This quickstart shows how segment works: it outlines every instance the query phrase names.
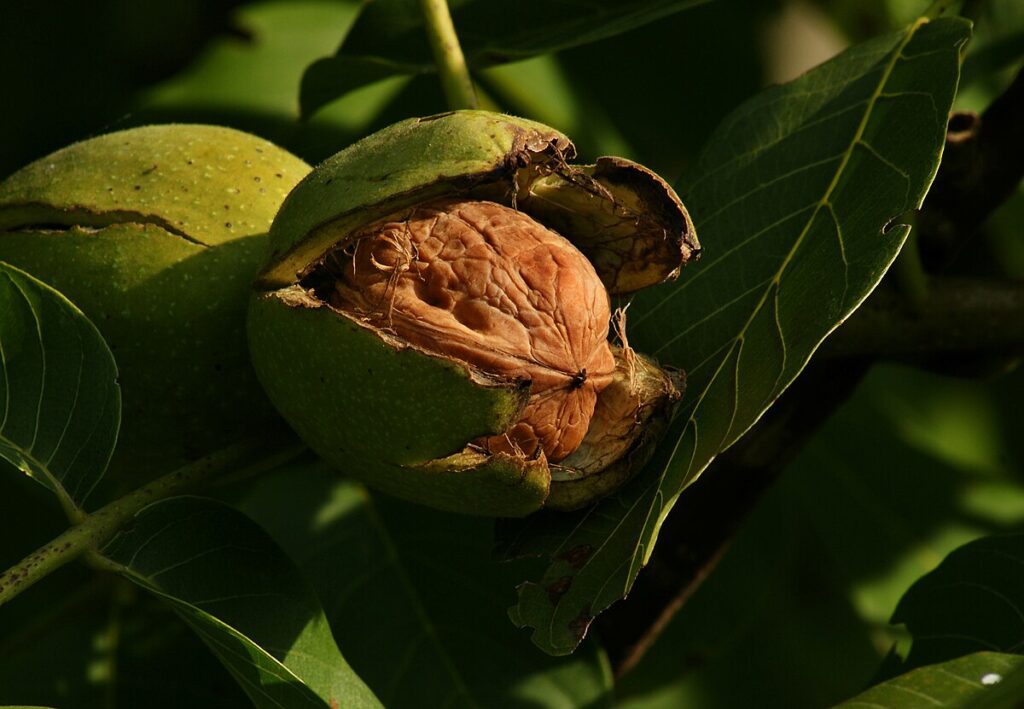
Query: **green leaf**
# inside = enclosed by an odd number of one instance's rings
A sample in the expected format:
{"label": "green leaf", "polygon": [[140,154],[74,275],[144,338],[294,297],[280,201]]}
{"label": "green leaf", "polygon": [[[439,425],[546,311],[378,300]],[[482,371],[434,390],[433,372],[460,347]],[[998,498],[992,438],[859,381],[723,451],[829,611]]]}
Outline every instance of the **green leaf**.
{"label": "green leaf", "polygon": [[[625,595],[652,550],[659,528],[680,493],[695,480],[717,454],[740,437],[795,378],[823,339],[863,301],[891,265],[910,229],[893,221],[920,205],[939,165],[947,115],[958,81],[960,48],[969,36],[969,23],[956,18],[920,21],[905,30],[854,47],[790,83],[768,89],[736,110],[714,134],[684,195],[705,249],[703,261],[686,269],[680,283],[648,290],[634,300],[629,327],[631,345],[687,372],[688,384],[681,412],[645,473],[619,493],[576,515],[538,515],[508,528],[508,554],[544,553],[553,561],[539,582],[524,583],[509,616],[517,626],[534,628],[533,641],[548,653],[570,653],[583,636],[594,615]],[[548,592],[554,584],[567,591],[556,596]]]}
{"label": "green leaf", "polygon": [[[637,665],[616,684],[617,707],[621,709],[675,709],[688,706],[702,709],[826,707],[861,690],[879,665],[878,651],[872,641],[872,627],[858,616],[847,594],[844,571],[822,552],[799,504],[798,484],[785,474],[763,497],[712,571],[680,608]],[[684,497],[676,514],[695,509]]]}
{"label": "green leaf", "polygon": [[341,479],[325,465],[292,466],[260,479],[255,489],[247,490],[241,507],[273,535],[305,571],[323,602],[338,642],[353,667],[390,709],[448,706],[558,708],[607,706],[611,692],[611,678],[606,659],[595,643],[589,643],[572,657],[552,658],[535,651],[527,637],[510,626],[502,615],[511,597],[509,587],[523,569],[493,563],[491,520],[448,514],[369,493],[361,485]]}
{"label": "green leaf", "polygon": [[984,650],[1024,654],[1024,533],[986,537],[966,544],[950,553],[937,568],[917,581],[901,599],[890,622],[905,624],[913,637],[913,643],[904,664],[905,668],[913,668]]}
{"label": "green leaf", "polygon": [[990,684],[986,685],[988,691],[980,692],[965,705],[966,709],[1021,709],[1021,699],[1024,695],[1024,663],[1019,656],[1013,656],[1014,668],[1007,674],[999,676],[998,680],[991,675],[986,679]]}
{"label": "green leaf", "polygon": [[230,125],[256,132],[278,142],[296,143],[296,133],[305,128],[297,123],[299,105],[294,92],[306,66],[334,50],[357,15],[358,5],[355,0],[332,2],[296,2],[290,0],[262,3],[240,7],[233,14],[233,24],[248,37],[243,43],[236,35],[216,38],[189,68],[149,90],[140,99],[140,108],[130,120],[134,123],[148,123],[157,120],[202,120]]}
{"label": "green leaf", "polygon": [[[837,709],[855,709],[859,707],[881,709],[932,709],[936,707],[947,707],[951,709],[972,709],[1019,706],[1020,695],[1003,695],[1003,684],[1010,673],[1016,677],[1024,667],[1024,657],[988,652],[980,652],[943,663],[922,667],[878,685],[838,705]],[[1014,702],[992,704],[990,695],[997,694]]]}
{"label": "green leaf", "polygon": [[304,69],[309,63],[333,50],[356,17],[358,6],[356,0],[329,2],[279,1],[240,7],[234,12],[233,23],[248,39],[243,42],[236,36],[216,39],[189,69],[160,84],[143,96],[144,110],[185,108],[230,114],[246,113],[293,120],[299,113],[294,91]]}
{"label": "green leaf", "polygon": [[[454,23],[469,66],[476,69],[519,60],[592,42],[633,29],[704,1],[700,0],[520,0],[513,5],[492,0],[451,0],[450,5]],[[418,74],[434,72],[435,68],[423,23],[419,0],[377,0],[367,4],[336,54],[313,63],[303,76],[300,99],[303,115],[308,115],[329,102],[359,87],[398,74]]]}
{"label": "green leaf", "polygon": [[53,289],[24,272],[0,262],[0,456],[55,493],[67,510],[79,509],[102,477],[113,451],[120,422],[120,395],[114,358],[94,325],[70,301]]}
{"label": "green leaf", "polygon": [[1014,34],[989,43],[975,52],[970,53],[964,65],[964,77],[965,85],[970,85],[982,79],[988,78],[993,74],[1019,63],[1024,55],[1024,28]]}
{"label": "green leaf", "polygon": [[[1001,430],[1001,421],[1010,419],[1024,392],[1024,370],[990,383],[948,378],[902,367],[876,366],[853,398],[803,450],[782,482],[794,490],[820,544],[829,551],[825,563],[851,581],[850,593],[860,615],[881,632],[904,594],[922,575],[933,570],[952,550],[977,538],[1020,527],[1024,522],[1024,489],[1016,472],[1016,432]],[[904,629],[892,629],[904,637]]]}
{"label": "green leaf", "polygon": [[299,121],[299,105],[296,88],[308,64],[334,52],[359,13],[360,0],[273,0],[236,7],[231,16],[236,32],[215,38],[187,69],[150,88],[136,99],[137,107],[120,125],[140,125],[169,122],[212,123],[236,127],[268,138],[314,164],[368,132],[371,126],[380,122],[377,118],[400,90],[406,79],[399,77],[360,90],[324,109],[312,121]]}
{"label": "green leaf", "polygon": [[[72,564],[63,568],[27,593],[20,596],[15,604],[0,609],[0,705],[19,704],[32,705],[90,707],[101,705],[107,692],[108,645],[103,642],[109,619],[102,587],[93,571],[80,564]],[[28,550],[38,548],[67,529],[67,520],[50,491],[0,460],[0,517],[5,527],[0,539],[0,569],[6,569],[22,559]]]}
{"label": "green leaf", "polygon": [[629,157],[634,151],[623,139],[603,105],[582,95],[555,55],[544,55],[523,61],[495,66],[481,71],[478,78],[485,87],[494,93],[499,102],[498,108],[514,115],[527,117],[553,127],[570,136],[581,154],[596,154]]}
{"label": "green leaf", "polygon": [[0,703],[16,702],[82,709],[107,709],[112,706],[154,709],[179,709],[183,707],[252,707],[252,702],[192,630],[163,602],[115,575],[97,575],[82,564],[75,575],[61,574],[19,599],[17,617],[0,629]]}
{"label": "green leaf", "polygon": [[1019,68],[1024,59],[1024,7],[1016,0],[990,0],[979,5],[975,25],[974,37],[964,62],[962,83],[963,87],[969,87],[980,81],[991,80],[994,75],[1015,65]]}
{"label": "green leaf", "polygon": [[[657,709],[693,706],[709,709],[755,706],[759,709],[830,706],[861,691],[877,672],[882,655],[896,643],[909,646],[907,629],[886,625],[901,597],[916,580],[936,567],[946,554],[970,540],[1024,525],[1024,486],[1018,483],[1017,431],[1000,429],[1024,395],[1024,369],[991,383],[949,378],[904,367],[877,364],[851,398],[823,427],[766,493],[712,572],[674,617],[638,665],[616,685],[616,700],[623,709]],[[673,515],[714,515],[717,511],[696,509],[694,498],[683,495]],[[737,668],[742,668],[742,681],[735,681]]]}
{"label": "green leaf", "polygon": [[[116,653],[115,683],[116,707],[144,706],[148,709],[177,709],[184,707],[252,708],[253,703],[231,675],[192,629],[160,598],[129,584],[131,589],[119,589],[120,593],[130,596],[130,603],[120,611]],[[96,707],[106,709],[112,704],[108,701]],[[130,583],[118,578],[118,583]]]}
{"label": "green leaf", "polygon": [[334,642],[319,602],[290,560],[260,527],[238,512],[213,500],[191,497],[165,499],[142,510],[101,552],[114,570],[167,601],[213,651],[258,707],[379,707],[379,703],[345,661]]}

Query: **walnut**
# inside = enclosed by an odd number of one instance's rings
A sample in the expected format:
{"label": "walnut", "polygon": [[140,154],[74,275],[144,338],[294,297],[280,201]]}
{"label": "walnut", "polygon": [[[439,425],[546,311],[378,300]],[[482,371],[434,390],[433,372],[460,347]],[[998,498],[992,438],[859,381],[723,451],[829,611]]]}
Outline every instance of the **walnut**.
{"label": "walnut", "polygon": [[674,415],[684,376],[631,350],[620,318],[609,343],[610,297],[626,296],[677,277],[683,264],[699,256],[700,247],[689,215],[670,185],[648,169],[624,158],[600,157],[592,164],[576,164],[573,142],[551,127],[507,115],[471,110],[409,119],[369,135],[321,163],[285,199],[270,229],[270,256],[254,284],[247,320],[251,359],[272,403],[305,443],[330,465],[382,492],[441,509],[476,515],[520,517],[541,509],[578,509],[621,487],[644,467]]}
{"label": "walnut", "polygon": [[491,451],[518,452],[530,456],[541,450],[550,462],[563,459],[578,447],[589,427],[598,395],[610,382],[616,366],[607,339],[610,314],[609,295],[590,262],[569,241],[523,213],[493,202],[446,200],[415,207],[399,217],[361,231],[349,248],[329,302],[387,329],[419,348],[466,362],[489,373],[531,381],[530,397],[520,419],[506,433],[480,441]]}

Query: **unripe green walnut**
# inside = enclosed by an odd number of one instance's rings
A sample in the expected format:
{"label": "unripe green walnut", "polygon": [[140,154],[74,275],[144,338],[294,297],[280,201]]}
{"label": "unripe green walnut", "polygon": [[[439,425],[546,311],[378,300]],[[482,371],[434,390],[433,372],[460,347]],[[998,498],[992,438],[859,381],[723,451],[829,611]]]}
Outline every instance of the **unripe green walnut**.
{"label": "unripe green walnut", "polygon": [[461,111],[398,123],[349,147],[314,170],[286,199],[269,232],[273,256],[257,281],[249,312],[250,351],[259,377],[278,410],[317,453],[346,473],[385,491],[439,508],[476,514],[518,516],[546,506],[565,510],[583,506],[623,484],[646,462],[679,397],[683,379],[627,348],[609,343],[610,298],[673,278],[699,248],[687,213],[670,187],[644,167],[620,158],[601,158],[595,166],[570,166],[576,150],[565,136],[534,122],[481,111]]}
{"label": "unripe green walnut", "polygon": [[160,125],[121,131],[77,143],[32,163],[0,183],[0,259],[28,271],[63,292],[93,320],[110,345],[118,364],[123,403],[122,428],[112,464],[114,474],[129,472],[148,477],[246,436],[275,420],[273,409],[263,394],[248,360],[244,326],[249,286],[266,257],[268,228],[284,197],[310,169],[304,162],[263,139],[232,129],[201,125]]}

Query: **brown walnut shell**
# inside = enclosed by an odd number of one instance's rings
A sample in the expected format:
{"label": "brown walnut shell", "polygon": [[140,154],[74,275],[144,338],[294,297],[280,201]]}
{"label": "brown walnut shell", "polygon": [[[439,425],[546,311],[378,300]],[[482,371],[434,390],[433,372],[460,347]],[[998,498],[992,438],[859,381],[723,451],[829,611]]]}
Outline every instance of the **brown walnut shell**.
{"label": "brown walnut shell", "polygon": [[489,451],[534,455],[541,450],[550,462],[561,460],[577,449],[587,432],[599,393],[609,384],[616,365],[608,341],[610,309],[608,293],[588,259],[568,240],[521,212],[491,201],[444,200],[416,207],[361,232],[342,255],[331,304],[388,329],[406,341],[424,349],[472,364],[492,374],[531,381],[530,397],[519,420],[505,433],[481,441]]}

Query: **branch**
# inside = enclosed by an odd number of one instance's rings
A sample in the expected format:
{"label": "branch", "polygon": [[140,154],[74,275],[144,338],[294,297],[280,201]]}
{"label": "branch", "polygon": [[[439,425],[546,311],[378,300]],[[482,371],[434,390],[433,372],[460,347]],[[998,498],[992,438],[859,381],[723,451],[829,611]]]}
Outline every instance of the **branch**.
{"label": "branch", "polygon": [[678,502],[663,527],[650,562],[637,579],[627,599],[616,604],[596,619],[595,626],[618,678],[627,673],[638,663],[673,617],[715,567],[743,523],[772,484],[833,411],[845,402],[869,368],[869,362],[856,360],[828,361],[813,361],[752,430],[724,454],[720,455]]}
{"label": "branch", "polygon": [[269,470],[297,456],[306,448],[290,439],[285,444],[279,440],[265,441],[261,439],[231,446],[166,475],[110,503],[94,513],[85,516],[83,520],[0,575],[0,606],[9,601],[41,579],[73,560],[88,552],[95,552],[112,538],[123,525],[139,511],[150,504],[198,485],[222,474],[236,471],[241,467],[251,474]]}
{"label": "branch", "polygon": [[920,304],[912,305],[890,288],[880,287],[826,342],[819,356],[830,357],[869,356],[885,358],[924,355],[970,354],[975,355],[1005,355],[1024,354],[1024,282],[953,278],[933,278],[927,297]]}
{"label": "branch", "polygon": [[428,37],[450,109],[477,108],[477,101],[475,91],[446,0],[420,0]]}
{"label": "branch", "polygon": [[682,496],[660,534],[651,562],[638,578],[629,597],[598,618],[597,627],[618,677],[636,665],[670,620],[714,568],[734,536],[769,487],[824,422],[846,400],[875,359],[926,357],[938,360],[944,355],[993,355],[1024,354],[1024,283],[968,279],[933,278],[926,297],[919,304],[908,300],[898,289],[883,285],[826,342],[814,360],[757,425],[740,442],[720,456],[693,487]]}
{"label": "branch", "polygon": [[733,538],[766,491],[831,414],[846,401],[875,359],[966,354],[1024,354],[1024,283],[958,279],[934,279],[925,300],[916,306],[895,288],[882,286],[829,338],[810,365],[748,434],[713,462],[697,483],[682,496],[662,529],[650,563],[639,576],[628,598],[612,607],[595,622],[617,677],[629,672],[653,644],[666,625],[717,565]]}

